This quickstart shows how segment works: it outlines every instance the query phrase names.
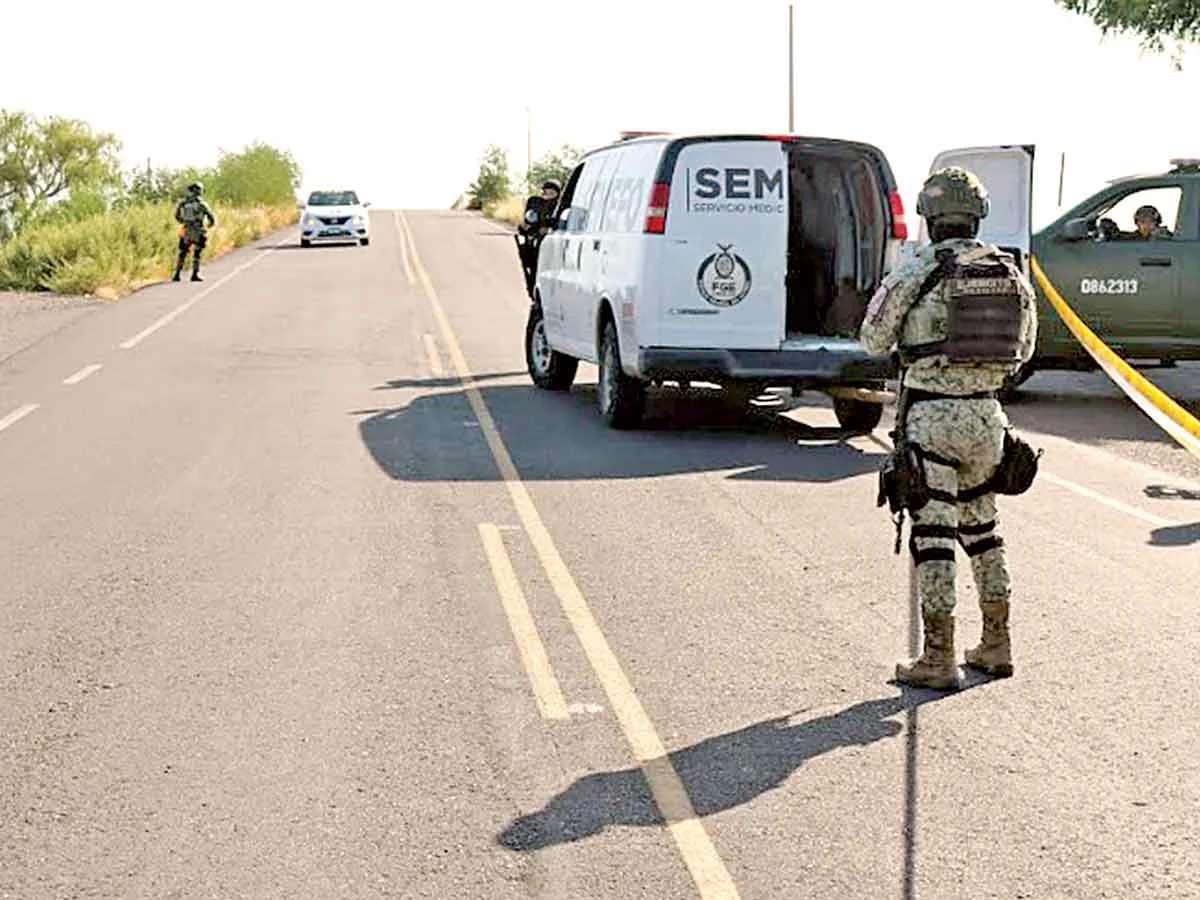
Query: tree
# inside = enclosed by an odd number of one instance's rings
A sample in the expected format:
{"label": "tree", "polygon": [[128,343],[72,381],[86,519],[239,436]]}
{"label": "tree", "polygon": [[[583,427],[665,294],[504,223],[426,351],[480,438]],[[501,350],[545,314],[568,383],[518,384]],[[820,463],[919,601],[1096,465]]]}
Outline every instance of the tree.
{"label": "tree", "polygon": [[212,178],[212,184],[205,189],[215,199],[235,206],[294,204],[296,191],[300,183],[300,168],[289,153],[261,143],[256,143],[237,153],[222,153]]}
{"label": "tree", "polygon": [[495,145],[491,145],[486,149],[476,181],[467,189],[470,196],[469,209],[481,209],[486,205],[506,199],[512,192],[507,152]]}
{"label": "tree", "polygon": [[0,236],[14,234],[30,220],[41,215],[53,204],[75,191],[85,191],[99,195],[120,185],[119,142],[112,134],[95,132],[85,122],[57,117],[37,119],[26,113],[0,110]]}
{"label": "tree", "polygon": [[565,143],[558,151],[544,155],[531,166],[526,179],[530,193],[539,193],[541,184],[546,180],[554,179],[563,187],[582,155],[582,150]]}
{"label": "tree", "polygon": [[1200,0],[1054,0],[1061,6],[1070,11],[1091,17],[1100,28],[1102,35],[1130,33],[1139,37],[1142,47],[1153,52],[1163,52],[1165,38],[1174,42],[1173,63],[1177,69],[1181,68],[1184,43],[1200,41]]}

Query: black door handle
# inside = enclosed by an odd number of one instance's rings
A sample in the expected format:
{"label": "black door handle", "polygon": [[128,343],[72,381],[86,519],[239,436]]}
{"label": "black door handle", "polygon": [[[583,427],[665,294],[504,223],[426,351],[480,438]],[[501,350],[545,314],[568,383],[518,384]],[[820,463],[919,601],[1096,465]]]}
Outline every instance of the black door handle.
{"label": "black door handle", "polygon": [[593,250],[599,250],[601,245],[601,240],[597,239],[593,239]]}
{"label": "black door handle", "polygon": [[1165,257],[1142,257],[1140,260],[1141,265],[1146,266],[1170,267],[1172,264],[1172,259]]}

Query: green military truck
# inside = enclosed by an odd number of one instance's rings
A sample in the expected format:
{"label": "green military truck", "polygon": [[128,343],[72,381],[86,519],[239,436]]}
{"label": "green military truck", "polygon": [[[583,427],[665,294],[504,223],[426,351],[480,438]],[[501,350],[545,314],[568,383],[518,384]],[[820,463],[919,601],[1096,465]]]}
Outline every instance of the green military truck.
{"label": "green military truck", "polygon": [[[1026,145],[955,149],[939,156],[932,168],[958,164],[978,174],[991,194],[992,212],[981,224],[980,237],[1012,252],[1028,275],[1031,252],[1067,303],[1104,342],[1125,359],[1171,367],[1178,360],[1200,360],[1200,159],[1175,159],[1167,172],[1116,179],[1034,234],[1030,228],[1034,147]],[[1040,369],[1091,369],[1096,366],[1034,282],[1039,298],[1039,336],[1034,358],[1012,381],[1010,390]],[[923,219],[918,246],[929,240]],[[1145,223],[1139,231],[1136,220],[1140,212]]]}
{"label": "green military truck", "polygon": [[[1074,311],[1113,350],[1126,359],[1172,365],[1177,360],[1200,360],[1200,159],[1179,159],[1164,173],[1120,178],[1080,203],[1034,235],[1031,249],[1046,275]],[[1018,376],[1018,384],[1038,369],[1093,368],[1092,360],[1039,290],[1039,336],[1035,358]],[[1140,231],[1136,218],[1144,220]]]}

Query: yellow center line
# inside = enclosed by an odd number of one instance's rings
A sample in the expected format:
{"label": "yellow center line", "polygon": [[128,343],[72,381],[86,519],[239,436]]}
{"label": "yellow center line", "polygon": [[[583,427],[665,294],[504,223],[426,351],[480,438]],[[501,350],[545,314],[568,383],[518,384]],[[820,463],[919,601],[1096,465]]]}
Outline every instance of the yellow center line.
{"label": "yellow center line", "polygon": [[414,285],[415,281],[406,237],[406,233],[400,226],[400,210],[395,210],[394,217],[399,235],[400,253],[406,278],[409,285]]}
{"label": "yellow center line", "polygon": [[522,523],[576,635],[611,704],[618,722],[703,900],[734,900],[741,896],[694,808],[687,791],[654,727],[557,548],[515,466],[473,378],[472,373],[431,280],[421,260],[405,216],[398,211],[397,222],[409,241],[414,269],[422,285],[459,378]]}
{"label": "yellow center line", "polygon": [[445,372],[441,360],[433,335],[427,333],[423,335],[423,340],[427,355],[431,375],[436,378],[441,378],[445,376]]}
{"label": "yellow center line", "polygon": [[521,659],[531,683],[536,702],[544,718],[556,720],[569,719],[567,706],[503,541],[500,530],[493,524],[484,523],[479,525],[480,534]]}

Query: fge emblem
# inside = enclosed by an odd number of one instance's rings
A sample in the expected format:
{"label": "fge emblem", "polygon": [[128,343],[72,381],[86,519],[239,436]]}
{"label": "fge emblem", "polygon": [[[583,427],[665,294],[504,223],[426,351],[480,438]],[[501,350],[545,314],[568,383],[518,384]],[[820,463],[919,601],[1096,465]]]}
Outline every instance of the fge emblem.
{"label": "fge emblem", "polygon": [[718,252],[709,255],[700,265],[697,276],[698,290],[707,302],[716,306],[730,307],[740,303],[747,295],[751,287],[751,273],[745,260],[731,252],[733,245],[718,244]]}

